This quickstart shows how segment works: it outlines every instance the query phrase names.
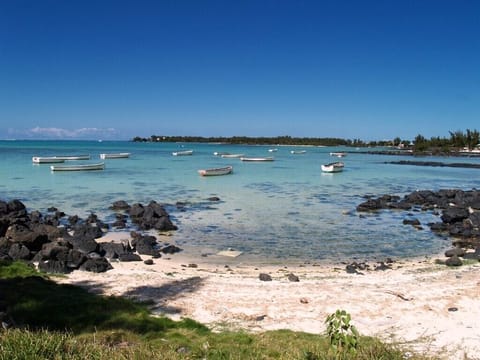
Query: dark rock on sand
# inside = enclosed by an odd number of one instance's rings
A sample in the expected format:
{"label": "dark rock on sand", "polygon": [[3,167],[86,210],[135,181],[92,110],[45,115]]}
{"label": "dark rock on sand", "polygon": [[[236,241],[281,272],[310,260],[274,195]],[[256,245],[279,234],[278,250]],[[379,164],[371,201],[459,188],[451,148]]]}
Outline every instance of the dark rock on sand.
{"label": "dark rock on sand", "polygon": [[293,273],[289,273],[287,277],[290,282],[298,282],[300,281],[298,276],[294,275]]}
{"label": "dark rock on sand", "polygon": [[30,250],[25,246],[21,244],[17,243],[13,243],[10,247],[8,251],[8,256],[13,260],[29,260],[32,258],[32,254]]}
{"label": "dark rock on sand", "polygon": [[123,262],[140,261],[142,261],[141,257],[137,254],[131,253],[125,253],[119,255],[118,259]]}
{"label": "dark rock on sand", "polygon": [[140,230],[144,230],[155,229],[160,231],[164,231],[177,230],[177,228],[171,221],[168,214],[164,208],[159,204],[152,200],[146,207],[141,204],[133,204],[128,212],[131,218],[132,222],[138,226]]}
{"label": "dark rock on sand", "polygon": [[173,254],[182,251],[182,249],[174,245],[170,245],[172,244],[168,245],[167,245],[160,249],[160,253],[161,252],[165,254]]}
{"label": "dark rock on sand", "polygon": [[454,257],[452,256],[463,257],[465,254],[465,250],[462,248],[461,248],[455,247],[457,248],[453,248],[446,251],[445,254],[446,257]]}
{"label": "dark rock on sand", "polygon": [[262,281],[272,281],[272,279],[270,275],[265,273],[260,273],[259,275],[259,279]]}
{"label": "dark rock on sand", "polygon": [[34,231],[26,224],[14,224],[9,226],[5,234],[6,239],[11,243],[15,243],[24,245],[31,251],[39,251],[43,245],[49,241],[47,234],[41,233]]}
{"label": "dark rock on sand", "polygon": [[129,252],[129,249],[122,243],[108,242],[104,242],[99,244],[100,248],[100,253],[103,253],[103,256],[110,260],[119,258],[119,256],[128,252]]}
{"label": "dark rock on sand", "polygon": [[445,262],[446,265],[449,266],[454,267],[461,266],[463,263],[461,259],[458,256],[454,255],[453,256],[448,258]]}
{"label": "dark rock on sand", "polygon": [[66,274],[71,272],[74,269],[68,267],[66,261],[54,260],[49,260],[45,261],[40,261],[38,264],[38,269],[41,271],[48,273]]}
{"label": "dark rock on sand", "polygon": [[91,258],[85,261],[80,268],[82,270],[99,273],[108,271],[109,270],[113,269],[112,265],[108,262],[108,260],[102,257],[98,257],[100,258]]}

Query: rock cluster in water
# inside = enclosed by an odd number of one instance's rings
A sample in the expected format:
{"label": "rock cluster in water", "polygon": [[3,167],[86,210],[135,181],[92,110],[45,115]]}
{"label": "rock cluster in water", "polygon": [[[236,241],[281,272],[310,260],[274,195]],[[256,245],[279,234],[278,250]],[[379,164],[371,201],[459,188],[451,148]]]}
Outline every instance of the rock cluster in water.
{"label": "rock cluster in water", "polygon": [[[403,197],[391,195],[384,195],[377,198],[370,198],[357,206],[357,212],[370,212],[385,209],[391,209],[409,211],[431,211],[439,215],[441,221],[427,224],[431,230],[439,234],[446,234],[452,237],[454,248],[444,253],[448,259],[444,262],[451,266],[458,266],[462,264],[461,258],[480,260],[480,191],[475,189],[467,191],[452,189],[444,189],[435,192],[427,190],[413,192]],[[416,219],[405,219],[404,224],[412,225],[417,228],[421,228],[420,220]],[[467,251],[473,249],[474,251]]]}
{"label": "rock cluster in water", "polygon": [[[0,260],[21,260],[38,264],[39,270],[51,273],[68,273],[77,269],[95,272],[104,272],[112,268],[110,261],[114,259],[120,261],[142,261],[140,255],[148,255],[154,258],[160,257],[162,252],[171,254],[182,250],[175,246],[168,244],[160,245],[156,240],[156,236],[142,234],[134,231],[130,232],[131,240],[124,243],[100,243],[95,241],[106,233],[110,226],[98,219],[96,215],[92,214],[86,219],[82,219],[75,215],[67,217],[64,213],[54,208],[49,208],[47,214],[43,214],[38,211],[28,212],[24,204],[18,200],[13,200],[8,202],[0,201]],[[153,201],[147,205],[137,204],[130,206],[124,202],[116,202],[112,208],[117,211],[125,211],[126,214],[117,213],[114,227],[125,227],[128,216],[140,231],[152,229],[163,231],[178,229],[171,221],[168,214],[160,204]]]}

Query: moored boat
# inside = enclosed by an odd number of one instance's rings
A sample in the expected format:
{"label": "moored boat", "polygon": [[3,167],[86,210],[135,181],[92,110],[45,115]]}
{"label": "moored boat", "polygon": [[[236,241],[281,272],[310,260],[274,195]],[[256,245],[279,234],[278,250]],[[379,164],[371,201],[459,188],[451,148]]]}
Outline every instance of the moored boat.
{"label": "moored boat", "polygon": [[193,150],[186,150],[182,151],[172,152],[172,155],[175,156],[184,156],[193,155]]}
{"label": "moored boat", "polygon": [[344,167],[344,163],[342,162],[332,162],[334,163],[325,164],[321,165],[321,170],[324,172],[332,173],[339,172],[343,171]]}
{"label": "moored boat", "polygon": [[101,155],[100,153],[100,158],[103,159],[113,159],[128,158],[130,155],[130,153],[102,153]]}
{"label": "moored boat", "polygon": [[290,153],[293,154],[305,154],[306,152],[306,150],[291,150]]}
{"label": "moored boat", "polygon": [[224,154],[220,156],[223,158],[240,158],[244,156],[244,154]]}
{"label": "moored boat", "polygon": [[267,150],[269,151],[267,152],[276,152],[279,150],[276,148],[272,148]]}
{"label": "moored boat", "polygon": [[217,176],[231,174],[233,171],[233,167],[231,166],[226,166],[228,167],[214,168],[208,169],[204,169],[198,170],[198,173],[202,176]]}
{"label": "moored boat", "polygon": [[55,158],[67,161],[74,160],[88,160],[90,159],[90,155],[68,155],[64,156],[54,156]]}
{"label": "moored boat", "polygon": [[36,157],[32,157],[32,162],[36,164],[40,164],[57,163],[62,163],[65,161],[64,159],[53,156],[54,157],[38,157],[34,156]]}
{"label": "moored boat", "polygon": [[263,162],[274,161],[274,157],[241,157],[240,159],[241,161],[250,162]]}
{"label": "moored boat", "polygon": [[105,165],[102,161],[102,163],[87,164],[69,165],[53,165],[50,167],[52,172],[53,171],[84,171],[99,170],[103,170],[105,169]]}
{"label": "moored boat", "polygon": [[339,157],[339,158],[347,156],[347,153],[345,152],[330,152],[330,155],[333,156]]}

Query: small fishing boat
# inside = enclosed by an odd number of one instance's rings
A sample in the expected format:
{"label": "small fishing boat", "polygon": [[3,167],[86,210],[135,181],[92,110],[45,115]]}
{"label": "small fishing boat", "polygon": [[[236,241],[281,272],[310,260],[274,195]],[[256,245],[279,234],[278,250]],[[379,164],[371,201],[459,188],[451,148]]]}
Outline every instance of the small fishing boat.
{"label": "small fishing boat", "polygon": [[57,163],[62,163],[65,161],[64,159],[53,156],[54,157],[32,157],[32,162],[36,164],[40,164]]}
{"label": "small fishing boat", "polygon": [[102,153],[101,155],[100,153],[100,158],[103,159],[113,159],[128,158],[130,155],[130,153]]}
{"label": "small fishing boat", "polygon": [[276,148],[272,148],[267,150],[269,151],[267,152],[276,152],[279,150]]}
{"label": "small fishing boat", "polygon": [[223,158],[240,158],[244,156],[244,154],[224,154],[220,156]]}
{"label": "small fishing boat", "polygon": [[53,171],[80,171],[103,170],[105,169],[105,165],[102,161],[101,163],[89,164],[67,165],[53,165],[50,167],[52,172]]}
{"label": "small fishing boat", "polygon": [[212,154],[216,156],[228,155],[231,153],[227,152],[217,152],[217,151]]}
{"label": "small fishing boat", "polygon": [[291,150],[290,153],[293,154],[305,154],[306,152],[306,150]]}
{"label": "small fishing boat", "polygon": [[321,165],[321,170],[324,172],[330,173],[334,173],[343,171],[344,167],[344,163],[342,162],[334,162],[332,163]]}
{"label": "small fishing boat", "polygon": [[231,174],[233,171],[233,167],[231,166],[226,166],[228,167],[215,168],[198,170],[198,173],[202,176],[215,176]]}
{"label": "small fishing boat", "polygon": [[183,150],[185,151],[181,151],[173,152],[172,155],[175,156],[184,156],[193,155],[193,150]]}
{"label": "small fishing boat", "polygon": [[60,159],[67,161],[74,160],[88,160],[90,159],[90,155],[68,155],[66,156],[55,156],[55,158]]}
{"label": "small fishing boat", "polygon": [[339,157],[339,158],[347,156],[347,153],[345,152],[330,152],[330,155],[333,156]]}
{"label": "small fishing boat", "polygon": [[263,162],[274,161],[274,157],[241,157],[240,159],[241,161],[250,162]]}

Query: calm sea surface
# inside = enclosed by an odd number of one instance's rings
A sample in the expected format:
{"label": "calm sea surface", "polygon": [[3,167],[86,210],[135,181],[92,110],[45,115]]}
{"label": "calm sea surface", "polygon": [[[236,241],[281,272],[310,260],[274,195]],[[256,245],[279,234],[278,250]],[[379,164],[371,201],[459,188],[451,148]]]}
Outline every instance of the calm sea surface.
{"label": "calm sea surface", "polygon": [[[112,222],[115,216],[108,208],[116,200],[145,203],[154,200],[165,205],[178,229],[170,239],[192,254],[213,253],[230,248],[244,252],[244,259],[260,259],[274,261],[366,259],[434,254],[449,246],[450,240],[432,234],[426,224],[439,219],[432,214],[383,211],[377,214],[357,214],[355,207],[364,200],[364,195],[405,194],[418,189],[437,190],[443,188],[471,189],[480,187],[479,170],[471,169],[390,165],[384,163],[405,158],[391,156],[362,154],[351,148],[305,147],[306,154],[294,155],[289,152],[297,147],[278,147],[278,152],[270,153],[267,146],[241,146],[213,144],[143,143],[102,141],[0,141],[0,198],[4,200],[20,199],[32,210],[46,211],[48,207],[55,206],[69,215],[88,216],[92,211],[105,221]],[[100,161],[99,154],[108,152],[131,152],[131,157],[127,159],[106,160],[105,171],[52,173],[49,165],[33,165],[32,156],[91,154],[91,163]],[[331,151],[348,151],[348,156],[342,159],[346,164],[343,173],[327,174],[321,172],[320,165],[337,159],[330,156]],[[237,159],[226,159],[214,156],[214,152],[242,153],[248,156],[275,156],[275,162],[245,163]],[[234,175],[204,178],[198,175],[197,169],[234,165]],[[426,226],[418,231],[402,224],[402,220],[411,216],[416,217]],[[450,162],[480,162],[472,158],[420,158],[426,160]],[[195,152],[192,156],[174,157],[171,152],[190,149]],[[211,202],[206,199],[213,196],[219,197],[221,202]],[[176,207],[177,202],[185,203],[185,207]]]}

